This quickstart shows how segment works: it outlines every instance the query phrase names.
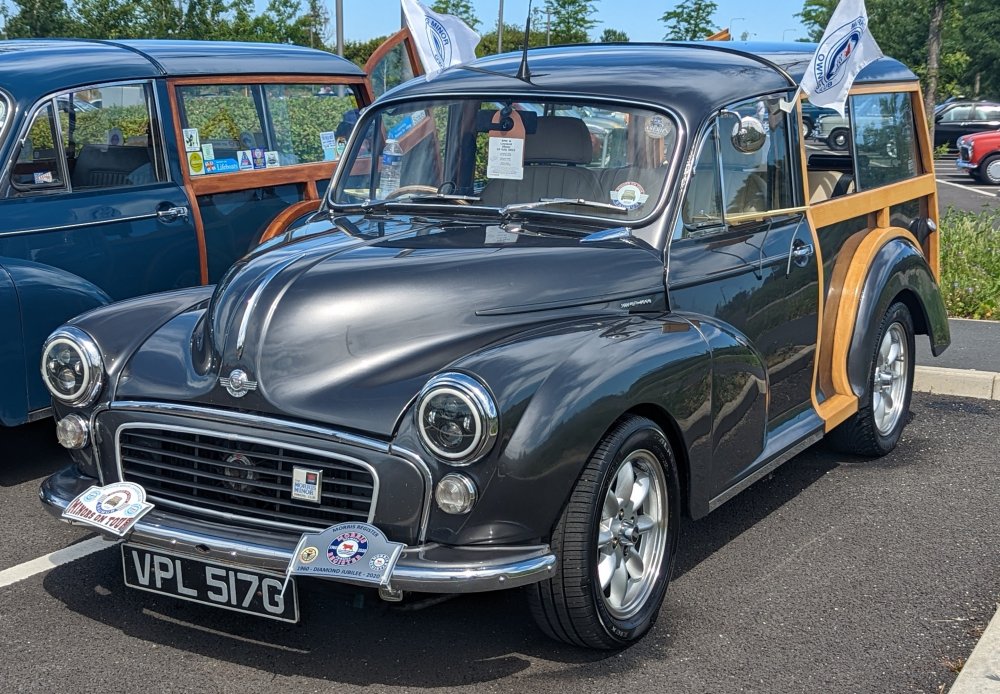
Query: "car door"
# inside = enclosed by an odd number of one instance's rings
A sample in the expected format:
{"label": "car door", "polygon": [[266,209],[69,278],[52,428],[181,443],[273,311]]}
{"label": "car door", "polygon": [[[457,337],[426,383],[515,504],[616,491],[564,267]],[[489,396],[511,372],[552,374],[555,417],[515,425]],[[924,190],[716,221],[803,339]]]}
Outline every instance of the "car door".
{"label": "car door", "polygon": [[54,328],[81,311],[107,302],[198,283],[198,248],[185,191],[167,172],[159,120],[154,106],[153,85],[147,81],[90,86],[48,98],[35,105],[26,119],[3,188],[3,227],[0,233],[0,262],[13,282],[19,302],[27,376],[26,399],[28,412],[48,407],[49,397],[36,372],[40,345]]}
{"label": "car door", "polygon": [[[669,251],[668,294],[671,309],[704,316],[709,329],[727,334],[731,345],[713,353],[713,479],[716,493],[727,489],[750,473],[769,438],[810,408],[818,321],[818,267],[812,236],[797,189],[793,138],[799,136],[774,99],[747,103],[725,110],[703,137],[694,171],[687,186],[678,223]],[[767,133],[763,148],[747,154],[735,149],[730,138],[738,113],[763,112]]]}
{"label": "car door", "polygon": [[969,104],[961,104],[945,110],[936,120],[934,132],[934,141],[935,147],[945,144],[951,148],[955,148],[957,137],[967,133],[973,117],[974,106]]}

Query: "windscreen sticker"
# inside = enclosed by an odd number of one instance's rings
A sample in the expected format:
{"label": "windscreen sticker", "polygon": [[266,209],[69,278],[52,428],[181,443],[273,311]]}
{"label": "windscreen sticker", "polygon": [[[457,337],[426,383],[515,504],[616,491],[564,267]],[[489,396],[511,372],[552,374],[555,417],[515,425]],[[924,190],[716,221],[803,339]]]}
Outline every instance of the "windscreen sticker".
{"label": "windscreen sticker", "polygon": [[34,184],[45,184],[54,182],[53,173],[50,171],[43,171],[41,172],[36,172],[33,174]]}
{"label": "windscreen sticker", "polygon": [[265,150],[262,148],[252,148],[252,160],[254,169],[262,169],[266,168],[265,155]]}
{"label": "windscreen sticker", "polygon": [[324,161],[330,161],[338,158],[336,148],[336,135],[335,131],[319,132],[321,147],[324,154]]}
{"label": "windscreen sticker", "polygon": [[338,159],[343,156],[346,149],[347,139],[345,136],[339,136],[336,140],[336,158]]}
{"label": "windscreen sticker", "polygon": [[201,146],[199,132],[198,128],[188,128],[183,130],[183,136],[185,151],[190,152],[198,152],[201,150]]}
{"label": "windscreen sticker", "polygon": [[659,115],[653,115],[648,118],[645,125],[645,131],[648,137],[655,139],[662,139],[668,136],[672,130],[672,125],[666,117]]}
{"label": "windscreen sticker", "polygon": [[644,188],[638,183],[633,181],[629,181],[621,184],[615,189],[610,192],[610,197],[613,205],[630,211],[638,209],[647,201],[649,196],[645,192]]}
{"label": "windscreen sticker", "polygon": [[[217,159],[213,160],[214,166],[214,173],[229,173],[239,171],[240,167],[235,159],[227,158],[222,159]],[[209,162],[206,162],[206,170],[208,165]]]}
{"label": "windscreen sticker", "polygon": [[492,179],[523,180],[524,170],[524,153],[525,129],[521,118],[517,111],[510,108],[497,111],[492,120],[493,124],[500,127],[490,130],[488,149],[487,176]]}
{"label": "windscreen sticker", "polygon": [[265,160],[266,168],[276,168],[280,166],[279,152],[275,151],[265,151]]}
{"label": "windscreen sticker", "polygon": [[253,170],[254,168],[251,151],[249,150],[242,150],[237,152],[238,167],[240,171],[247,170]]}
{"label": "windscreen sticker", "polygon": [[500,226],[487,226],[485,234],[485,244],[505,244],[516,243],[518,238],[518,234],[507,230]]}
{"label": "windscreen sticker", "polygon": [[205,160],[211,160],[215,159],[214,150],[214,145],[210,143],[204,143],[201,148],[202,154]]}
{"label": "windscreen sticker", "polygon": [[205,173],[207,174],[211,174],[216,172],[216,163],[214,159],[204,161]]}
{"label": "windscreen sticker", "polygon": [[120,146],[124,144],[124,138],[122,130],[116,127],[107,131],[107,144],[111,146]]}
{"label": "windscreen sticker", "polygon": [[189,171],[191,175],[201,175],[205,173],[204,159],[200,151],[193,151],[188,153],[188,161]]}

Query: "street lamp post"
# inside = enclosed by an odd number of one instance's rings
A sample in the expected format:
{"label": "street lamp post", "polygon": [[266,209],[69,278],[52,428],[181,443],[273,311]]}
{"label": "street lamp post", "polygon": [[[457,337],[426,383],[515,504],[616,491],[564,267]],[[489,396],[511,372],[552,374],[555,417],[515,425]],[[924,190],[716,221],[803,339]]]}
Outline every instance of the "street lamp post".
{"label": "street lamp post", "polygon": [[499,0],[498,30],[497,31],[497,52],[502,54],[503,28],[504,0]]}

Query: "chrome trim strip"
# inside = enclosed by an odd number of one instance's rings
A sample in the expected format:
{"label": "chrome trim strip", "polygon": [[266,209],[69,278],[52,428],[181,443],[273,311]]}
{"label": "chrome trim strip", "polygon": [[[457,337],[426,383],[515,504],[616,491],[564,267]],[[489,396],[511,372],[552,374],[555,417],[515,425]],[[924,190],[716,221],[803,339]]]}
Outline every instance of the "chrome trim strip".
{"label": "chrome trim strip", "polygon": [[[134,429],[162,430],[206,435],[221,439],[259,444],[287,449],[342,461],[365,469],[372,475],[373,483],[372,497],[367,522],[372,523],[375,516],[379,493],[379,477],[373,466],[366,462],[349,456],[283,442],[279,443],[271,439],[258,438],[175,425],[128,422],[119,426],[115,433],[115,454],[119,480],[125,481],[121,450],[121,437],[123,432]],[[161,499],[151,492],[149,499],[155,499],[158,504],[209,515],[246,524],[285,529],[314,532],[321,525],[322,521],[312,528],[298,525],[240,515],[235,513],[220,512],[174,501]]]}
{"label": "chrome trim strip", "polygon": [[242,358],[247,333],[251,316],[254,312],[262,294],[266,287],[275,279],[277,275],[298,260],[298,256],[293,256],[285,261],[272,266],[260,280],[246,304],[239,328],[236,345],[236,359]]}
{"label": "chrome trim strip", "polygon": [[290,433],[295,433],[326,437],[332,439],[336,442],[360,447],[386,454],[390,454],[390,447],[387,443],[343,432],[330,428],[277,419],[265,416],[232,411],[213,409],[200,406],[142,401],[118,401],[110,404],[109,409],[113,411],[134,411],[197,417],[214,421],[225,420],[244,425],[269,428]]}
{"label": "chrome trim strip", "polygon": [[400,457],[410,463],[423,476],[425,483],[425,490],[423,507],[418,535],[418,541],[423,543],[426,539],[433,492],[433,478],[429,467],[418,454],[407,449],[392,445],[389,454]]}
{"label": "chrome trim strip", "polygon": [[41,420],[53,416],[53,407],[47,407],[29,412],[27,416],[27,422],[29,423]]}
{"label": "chrome trim strip", "polygon": [[[20,235],[51,231],[57,231],[91,227],[113,223],[117,223],[139,221],[158,217],[155,211],[147,214],[124,217],[115,217],[106,219],[54,226],[42,227],[0,232],[0,237],[6,238]],[[69,192],[60,190],[59,192]]]}

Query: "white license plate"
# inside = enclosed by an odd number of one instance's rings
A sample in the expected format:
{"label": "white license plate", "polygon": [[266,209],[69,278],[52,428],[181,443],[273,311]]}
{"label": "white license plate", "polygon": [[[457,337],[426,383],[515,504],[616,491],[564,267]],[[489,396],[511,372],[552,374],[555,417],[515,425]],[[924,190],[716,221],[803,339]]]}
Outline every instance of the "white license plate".
{"label": "white license plate", "polygon": [[125,584],[134,588],[203,604],[287,622],[298,622],[299,614],[295,583],[290,579],[286,588],[282,591],[285,580],[283,576],[241,567],[215,564],[186,556],[176,556],[129,544],[121,544]]}

